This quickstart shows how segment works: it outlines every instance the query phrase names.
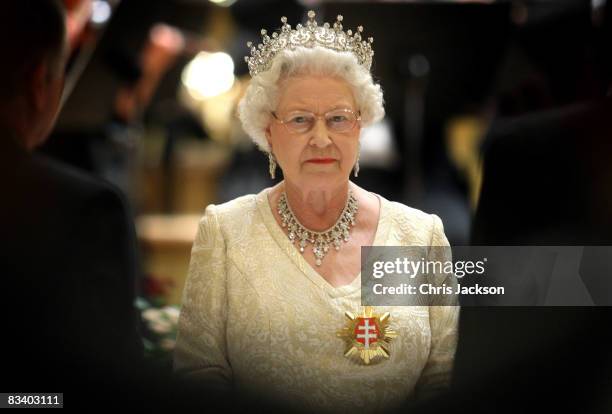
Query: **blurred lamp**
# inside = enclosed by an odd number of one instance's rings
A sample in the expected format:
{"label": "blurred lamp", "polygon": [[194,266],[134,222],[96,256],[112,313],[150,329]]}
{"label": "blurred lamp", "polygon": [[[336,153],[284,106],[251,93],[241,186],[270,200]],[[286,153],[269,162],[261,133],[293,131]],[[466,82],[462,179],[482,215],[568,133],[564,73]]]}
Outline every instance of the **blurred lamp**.
{"label": "blurred lamp", "polygon": [[106,22],[110,18],[111,14],[111,7],[107,1],[101,0],[96,0],[92,2],[92,12],[91,19],[93,23],[98,24],[102,24]]}
{"label": "blurred lamp", "polygon": [[182,75],[182,82],[191,96],[195,99],[204,99],[214,97],[230,90],[234,83],[234,62],[228,54],[221,52],[210,53],[208,52],[200,52],[195,57],[184,69]]}
{"label": "blurred lamp", "polygon": [[209,0],[210,2],[220,6],[227,7],[228,7],[235,3],[237,1],[235,0]]}

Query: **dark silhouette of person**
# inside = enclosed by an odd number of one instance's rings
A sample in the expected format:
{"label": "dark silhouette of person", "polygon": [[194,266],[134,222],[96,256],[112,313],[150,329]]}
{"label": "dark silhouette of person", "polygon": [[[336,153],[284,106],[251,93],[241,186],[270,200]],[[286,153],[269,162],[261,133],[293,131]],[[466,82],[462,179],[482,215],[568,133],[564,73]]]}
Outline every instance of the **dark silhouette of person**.
{"label": "dark silhouette of person", "polygon": [[135,374],[142,358],[142,343],[138,330],[138,317],[133,305],[138,264],[134,226],[123,198],[113,186],[33,152],[47,137],[55,122],[63,89],[65,67],[69,51],[65,23],[65,12],[60,1],[52,0],[21,0],[4,3],[0,17],[0,122],[0,186],[3,198],[0,203],[2,311],[3,331],[0,349],[3,389],[12,392],[59,392],[80,391],[66,400],[90,399],[93,394],[119,388]]}
{"label": "dark silhouette of person", "polygon": [[[472,231],[472,245],[557,246],[585,246],[578,276],[597,307],[463,307],[460,323],[460,335],[455,366],[456,404],[473,412],[548,411],[555,406],[563,407],[563,411],[610,412],[612,405],[612,356],[610,326],[612,322],[612,282],[609,274],[612,246],[612,108],[610,58],[610,25],[612,14],[608,3],[605,12],[606,22],[598,39],[601,55],[608,64],[600,66],[603,77],[598,93],[587,99],[494,122],[485,141],[483,185]],[[469,390],[473,390],[470,403],[458,401]]]}
{"label": "dark silhouette of person", "polygon": [[[513,249],[527,249],[531,246],[580,249],[583,253],[577,275],[596,306],[462,306],[459,326],[459,339],[455,360],[452,389],[445,397],[412,407],[412,412],[433,413],[451,411],[476,413],[553,412],[610,413],[612,408],[612,351],[610,347],[612,316],[611,301],[612,221],[612,116],[610,32],[612,17],[609,1],[605,10],[604,24],[595,37],[602,78],[593,95],[576,97],[570,101],[495,121],[487,135],[484,148],[484,173],[479,203],[473,222],[471,241],[472,246],[508,246],[508,257],[512,258]],[[518,274],[522,263],[509,262],[507,266]],[[561,52],[566,44],[560,43],[549,47]],[[525,289],[524,304],[530,304],[530,291]]]}

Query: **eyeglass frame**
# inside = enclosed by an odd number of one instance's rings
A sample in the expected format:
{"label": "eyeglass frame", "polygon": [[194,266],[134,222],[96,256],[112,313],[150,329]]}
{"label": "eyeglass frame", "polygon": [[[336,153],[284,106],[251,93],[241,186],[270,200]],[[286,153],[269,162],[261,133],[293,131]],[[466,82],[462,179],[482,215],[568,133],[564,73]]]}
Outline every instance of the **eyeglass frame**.
{"label": "eyeglass frame", "polygon": [[[293,111],[296,112],[302,112],[306,113],[311,114],[317,119],[324,118],[328,114],[335,111],[341,111],[351,113],[355,118],[355,122],[350,128],[343,132],[335,132],[340,134],[344,134],[353,129],[357,123],[361,121],[361,111],[354,111],[348,108],[338,108],[329,111],[323,114],[319,114],[308,111]],[[292,134],[304,134],[309,132],[313,129],[316,124],[316,121],[309,130],[301,132],[293,131],[286,125],[286,121],[279,119],[274,110],[270,112],[275,120],[276,121],[283,125],[288,132]],[[328,124],[325,121],[326,129]]]}

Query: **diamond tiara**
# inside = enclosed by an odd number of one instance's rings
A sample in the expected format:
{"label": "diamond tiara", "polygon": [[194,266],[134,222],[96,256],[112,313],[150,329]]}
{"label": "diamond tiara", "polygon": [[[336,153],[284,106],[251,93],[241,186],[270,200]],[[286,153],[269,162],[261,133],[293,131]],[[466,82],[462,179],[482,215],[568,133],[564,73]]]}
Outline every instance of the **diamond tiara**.
{"label": "diamond tiara", "polygon": [[366,40],[362,40],[363,26],[358,26],[354,35],[352,30],[343,31],[343,16],[338,15],[336,21],[332,26],[328,23],[319,26],[315,20],[315,12],[311,10],[307,13],[308,19],[305,25],[297,24],[295,29],[291,29],[291,25],[287,24],[287,17],[281,17],[282,26],[280,32],[273,32],[270,37],[265,29],[260,30],[264,42],[255,47],[252,42],[247,42],[247,47],[251,48],[251,56],[245,56],[251,77],[270,69],[274,58],[280,51],[286,49],[294,50],[298,47],[312,48],[318,46],[341,52],[352,52],[356,57],[360,65],[370,70],[374,53],[371,46],[374,38],[370,37]]}

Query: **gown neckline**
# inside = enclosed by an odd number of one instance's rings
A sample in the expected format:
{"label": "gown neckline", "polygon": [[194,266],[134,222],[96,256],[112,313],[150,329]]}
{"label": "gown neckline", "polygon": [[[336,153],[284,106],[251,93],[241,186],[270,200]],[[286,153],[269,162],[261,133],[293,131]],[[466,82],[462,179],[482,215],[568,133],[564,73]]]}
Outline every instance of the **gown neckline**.
{"label": "gown neckline", "polygon": [[[358,273],[350,283],[335,287],[332,285],[310,265],[294,245],[290,241],[276,221],[269,201],[268,196],[272,188],[266,188],[256,195],[256,199],[258,207],[268,231],[275,240],[277,244],[290,258],[302,273],[316,285],[323,289],[332,297],[339,297],[346,296],[353,293],[361,288],[361,272]],[[379,216],[374,239],[371,245],[376,246],[384,245],[387,233],[385,215],[387,209],[386,204],[386,199],[378,194],[374,194],[378,197],[380,203]]]}

